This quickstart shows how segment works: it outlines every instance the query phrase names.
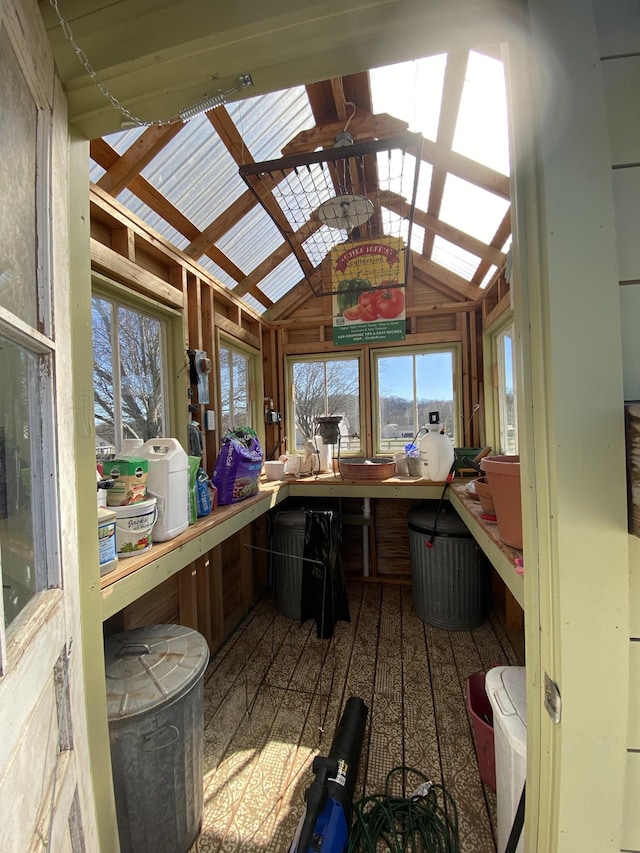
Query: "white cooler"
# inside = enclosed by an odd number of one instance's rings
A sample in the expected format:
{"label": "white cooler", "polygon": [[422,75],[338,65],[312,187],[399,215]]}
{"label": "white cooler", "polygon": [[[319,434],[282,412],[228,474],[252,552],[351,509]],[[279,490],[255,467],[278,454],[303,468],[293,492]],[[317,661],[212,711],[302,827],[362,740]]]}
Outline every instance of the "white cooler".
{"label": "white cooler", "polygon": [[[526,774],[526,690],[525,667],[501,666],[489,670],[486,675],[485,688],[493,713],[496,771],[497,812],[498,832],[498,853],[503,853],[507,844],[525,780]],[[515,850],[519,853],[524,851],[523,834]]]}

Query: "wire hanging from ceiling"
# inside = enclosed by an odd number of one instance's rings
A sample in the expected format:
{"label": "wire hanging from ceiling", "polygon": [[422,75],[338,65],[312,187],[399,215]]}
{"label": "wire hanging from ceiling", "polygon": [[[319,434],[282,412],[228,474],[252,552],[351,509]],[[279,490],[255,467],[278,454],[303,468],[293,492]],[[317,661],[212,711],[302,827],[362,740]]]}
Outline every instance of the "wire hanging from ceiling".
{"label": "wire hanging from ceiling", "polygon": [[50,4],[54,10],[63,33],[87,74],[102,94],[123,117],[121,125],[123,129],[129,127],[140,127],[163,126],[182,122],[186,122],[208,110],[225,104],[229,97],[240,92],[245,88],[254,86],[251,75],[247,73],[240,74],[233,85],[224,90],[218,89],[210,94],[206,94],[199,100],[193,104],[183,107],[174,115],[165,119],[146,120],[134,115],[121,101],[112,94],[107,85],[100,77],[94,69],[84,51],[76,41],[69,23],[64,17],[59,9],[58,0],[50,0]]}

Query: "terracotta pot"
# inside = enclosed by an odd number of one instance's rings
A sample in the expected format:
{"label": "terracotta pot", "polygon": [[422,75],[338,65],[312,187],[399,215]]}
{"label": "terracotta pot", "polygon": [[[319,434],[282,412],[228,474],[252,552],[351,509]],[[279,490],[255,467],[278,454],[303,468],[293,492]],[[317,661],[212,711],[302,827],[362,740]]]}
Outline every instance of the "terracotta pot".
{"label": "terracotta pot", "polygon": [[476,493],[478,497],[482,510],[483,514],[495,516],[496,514],[495,507],[491,491],[486,476],[475,480]]}
{"label": "terracotta pot", "polygon": [[498,530],[500,537],[505,544],[518,549],[522,549],[522,524],[519,455],[485,457],[481,463],[481,467],[486,473],[496,511]]}

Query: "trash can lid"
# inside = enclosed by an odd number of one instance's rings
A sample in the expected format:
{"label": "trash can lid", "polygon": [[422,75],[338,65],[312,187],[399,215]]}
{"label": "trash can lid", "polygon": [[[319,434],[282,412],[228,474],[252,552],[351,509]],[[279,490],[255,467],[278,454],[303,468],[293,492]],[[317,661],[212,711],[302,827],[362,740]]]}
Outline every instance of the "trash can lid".
{"label": "trash can lid", "polygon": [[471,536],[468,528],[453,508],[447,505],[443,505],[438,516],[437,508],[432,509],[424,506],[410,509],[407,514],[409,525],[418,530],[432,535],[435,524],[435,535],[460,535]]}
{"label": "trash can lid", "polygon": [[178,625],[155,625],[116,634],[105,641],[105,661],[108,720],[122,720],[168,704],[190,688],[204,672],[209,658],[209,649],[203,636],[193,629]]}

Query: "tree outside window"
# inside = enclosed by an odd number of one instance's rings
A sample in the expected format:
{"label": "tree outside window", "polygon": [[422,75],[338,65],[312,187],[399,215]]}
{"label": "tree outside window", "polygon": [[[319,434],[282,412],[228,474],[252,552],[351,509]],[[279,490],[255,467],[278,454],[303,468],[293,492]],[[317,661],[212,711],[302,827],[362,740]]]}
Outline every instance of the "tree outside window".
{"label": "tree outside window", "polygon": [[165,435],[165,375],[166,353],[164,321],[100,297],[93,297],[92,303],[94,373],[94,411],[96,427],[96,452],[98,457],[107,457],[120,449],[123,439],[135,438],[143,441]]}
{"label": "tree outside window", "polygon": [[253,427],[250,396],[251,376],[251,356],[225,345],[221,345],[219,351],[220,379],[221,411],[221,425],[223,433],[242,427]]}
{"label": "tree outside window", "polygon": [[[295,448],[299,450],[306,440],[313,439],[316,433],[316,418],[326,416],[341,416],[339,427],[341,436],[340,441],[341,451],[359,452],[361,448],[360,391],[360,364],[358,358],[338,359],[332,358],[318,359],[291,360],[290,367],[294,390],[293,408],[294,412]],[[290,437],[289,445],[294,445]]]}

